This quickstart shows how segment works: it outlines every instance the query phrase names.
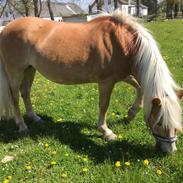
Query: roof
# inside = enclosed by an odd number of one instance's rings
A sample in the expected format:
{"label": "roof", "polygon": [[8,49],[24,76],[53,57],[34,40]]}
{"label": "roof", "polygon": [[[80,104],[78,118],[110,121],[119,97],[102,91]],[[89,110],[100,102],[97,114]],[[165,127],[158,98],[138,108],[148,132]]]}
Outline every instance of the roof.
{"label": "roof", "polygon": [[[84,11],[77,5],[73,3],[65,3],[51,2],[51,6],[54,16],[59,17],[59,16],[66,17],[70,17],[84,14]],[[39,16],[44,17],[50,17],[49,11],[48,9],[47,2],[44,2],[43,0],[42,4],[42,8],[41,15]]]}

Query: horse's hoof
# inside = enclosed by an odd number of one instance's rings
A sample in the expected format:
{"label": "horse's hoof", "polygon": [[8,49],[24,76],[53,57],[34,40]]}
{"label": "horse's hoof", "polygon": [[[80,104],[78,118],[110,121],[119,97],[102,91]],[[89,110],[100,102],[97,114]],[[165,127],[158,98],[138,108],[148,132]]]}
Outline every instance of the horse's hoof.
{"label": "horse's hoof", "polygon": [[39,124],[46,122],[44,120],[39,117],[39,119],[33,120],[37,123],[41,123]]}
{"label": "horse's hoof", "polygon": [[112,141],[118,140],[117,139],[117,135],[113,133],[109,134],[111,135],[105,135],[104,137],[106,140],[111,142]]}
{"label": "horse's hoof", "polygon": [[44,119],[43,121],[42,118],[36,115],[36,116],[33,117],[33,121],[37,123],[44,123]]}
{"label": "horse's hoof", "polygon": [[18,132],[21,134],[27,134],[29,131],[28,127],[23,127],[25,128],[20,128]]}

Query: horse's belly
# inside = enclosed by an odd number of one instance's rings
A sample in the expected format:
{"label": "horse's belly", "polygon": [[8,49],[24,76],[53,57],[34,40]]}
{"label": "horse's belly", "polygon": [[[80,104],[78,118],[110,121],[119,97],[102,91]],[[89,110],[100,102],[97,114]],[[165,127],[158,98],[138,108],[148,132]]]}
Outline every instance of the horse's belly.
{"label": "horse's belly", "polygon": [[57,83],[64,84],[75,84],[86,83],[97,82],[97,76],[89,69],[85,66],[79,65],[67,65],[67,66],[63,64],[49,63],[49,64],[45,62],[44,64],[37,64],[34,66],[43,76],[52,81]]}

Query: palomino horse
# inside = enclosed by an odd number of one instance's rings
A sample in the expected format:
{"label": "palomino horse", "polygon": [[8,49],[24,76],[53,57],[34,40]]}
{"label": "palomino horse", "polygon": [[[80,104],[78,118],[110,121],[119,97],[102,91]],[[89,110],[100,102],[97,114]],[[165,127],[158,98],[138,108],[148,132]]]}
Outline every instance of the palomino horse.
{"label": "palomino horse", "polygon": [[129,79],[129,75],[133,75],[134,81],[138,81],[136,84],[140,83],[144,99],[143,105],[145,120],[156,140],[159,147],[165,152],[172,152],[176,150],[175,142],[177,130],[182,130],[181,117],[181,109],[175,91],[179,89],[173,80],[165,63],[151,34],[131,17],[122,13],[120,11],[116,11],[110,15],[100,17],[86,23],[69,23],[49,21],[37,18],[22,18],[9,23],[2,31],[0,35],[0,117],[9,117],[14,116],[16,123],[19,127],[19,131],[26,131],[27,127],[20,112],[19,105],[19,90],[24,100],[27,115],[35,121],[39,121],[42,119],[35,114],[31,105],[30,94],[31,87],[34,77],[36,69],[48,79],[58,83],[65,84],[98,83],[99,89],[99,118],[98,127],[106,139],[111,140],[115,139],[116,135],[107,127],[106,118],[106,112],[108,108],[111,92],[116,82],[123,80],[131,82],[133,78]]}

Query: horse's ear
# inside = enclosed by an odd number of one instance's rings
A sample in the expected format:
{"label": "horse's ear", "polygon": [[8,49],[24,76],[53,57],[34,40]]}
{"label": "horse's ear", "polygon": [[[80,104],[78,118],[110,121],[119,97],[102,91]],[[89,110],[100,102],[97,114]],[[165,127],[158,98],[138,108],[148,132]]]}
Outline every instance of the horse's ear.
{"label": "horse's ear", "polygon": [[183,95],[183,89],[180,90],[176,92],[178,98],[181,99],[182,99]]}
{"label": "horse's ear", "polygon": [[153,98],[152,103],[153,107],[160,107],[161,105],[161,100],[158,98]]}

